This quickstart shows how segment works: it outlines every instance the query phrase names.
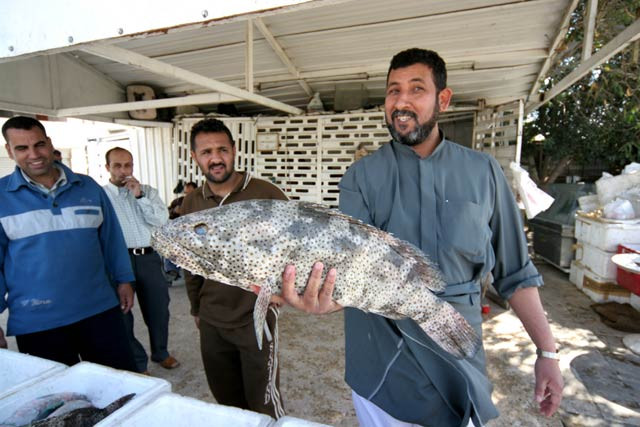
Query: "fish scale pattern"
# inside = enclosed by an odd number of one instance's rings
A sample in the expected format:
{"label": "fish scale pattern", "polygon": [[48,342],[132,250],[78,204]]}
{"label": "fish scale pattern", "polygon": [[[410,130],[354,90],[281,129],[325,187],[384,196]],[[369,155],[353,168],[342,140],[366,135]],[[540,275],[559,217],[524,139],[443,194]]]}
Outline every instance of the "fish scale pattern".
{"label": "fish scale pattern", "polygon": [[[154,231],[152,244],[164,257],[197,275],[249,290],[251,285],[268,286],[271,294],[281,293],[281,274],[287,264],[294,264],[299,272],[310,271],[315,261],[322,261],[327,269],[335,267],[338,273],[333,298],[343,306],[349,306],[395,319],[410,317],[417,321],[429,336],[446,350],[459,357],[469,356],[477,350],[479,340],[474,331],[454,308],[436,295],[445,287],[441,274],[434,264],[416,247],[385,232],[325,206],[307,202],[271,200],[249,200],[185,215]],[[296,290],[302,294],[306,286],[306,274],[298,274],[296,278]]]}

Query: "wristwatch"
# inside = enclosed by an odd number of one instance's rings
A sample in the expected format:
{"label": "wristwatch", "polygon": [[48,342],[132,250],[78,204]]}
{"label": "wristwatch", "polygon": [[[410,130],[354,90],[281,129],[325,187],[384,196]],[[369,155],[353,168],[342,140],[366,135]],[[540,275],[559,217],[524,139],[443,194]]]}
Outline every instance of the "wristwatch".
{"label": "wristwatch", "polygon": [[145,194],[142,190],[139,195],[134,198],[139,199],[145,197]]}
{"label": "wristwatch", "polygon": [[559,354],[556,352],[551,352],[542,350],[538,348],[536,350],[536,356],[551,359],[558,360],[560,359]]}

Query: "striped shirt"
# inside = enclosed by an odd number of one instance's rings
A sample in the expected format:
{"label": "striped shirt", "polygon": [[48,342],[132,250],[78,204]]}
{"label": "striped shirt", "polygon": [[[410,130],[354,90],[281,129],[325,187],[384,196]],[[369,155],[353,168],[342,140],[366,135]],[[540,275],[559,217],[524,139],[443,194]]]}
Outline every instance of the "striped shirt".
{"label": "striped shirt", "polygon": [[138,199],[128,190],[124,187],[118,187],[110,182],[102,188],[104,188],[115,210],[124,235],[127,247],[132,248],[146,247],[150,246],[151,237],[151,233],[153,229],[166,223],[168,219],[168,210],[161,198],[157,190],[147,185],[140,185],[144,196]]}

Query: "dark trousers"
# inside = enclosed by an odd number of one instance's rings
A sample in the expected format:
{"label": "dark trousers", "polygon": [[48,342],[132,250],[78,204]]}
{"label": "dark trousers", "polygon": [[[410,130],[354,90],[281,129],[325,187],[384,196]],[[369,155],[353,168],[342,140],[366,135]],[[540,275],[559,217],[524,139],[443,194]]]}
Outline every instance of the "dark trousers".
{"label": "dark trousers", "polygon": [[[283,405],[279,390],[279,369],[277,350],[274,346],[274,341],[269,342],[264,338],[262,351],[258,349],[253,323],[237,328],[220,328],[207,323],[201,319],[199,323],[201,352],[206,375],[209,386],[216,400],[220,404],[242,408],[266,414],[276,418],[283,415]],[[269,312],[268,321],[271,331],[273,331],[275,320],[273,313]]]}
{"label": "dark trousers", "polygon": [[[156,252],[143,255],[130,255],[133,270],[135,277],[134,287],[140,309],[145,323],[148,329],[151,354],[151,359],[156,362],[161,362],[169,356],[168,347],[169,305],[170,299],[169,295],[168,284],[162,273],[162,260]],[[147,370],[148,357],[144,348],[134,335],[134,319],[131,312],[124,316],[130,343],[135,359],[138,372]]]}
{"label": "dark trousers", "polygon": [[135,372],[136,368],[131,348],[128,342],[126,331],[119,305],[106,311],[66,326],[38,332],[16,336],[16,341],[20,352],[55,361],[71,366],[82,360],[100,364],[114,368],[127,370]]}

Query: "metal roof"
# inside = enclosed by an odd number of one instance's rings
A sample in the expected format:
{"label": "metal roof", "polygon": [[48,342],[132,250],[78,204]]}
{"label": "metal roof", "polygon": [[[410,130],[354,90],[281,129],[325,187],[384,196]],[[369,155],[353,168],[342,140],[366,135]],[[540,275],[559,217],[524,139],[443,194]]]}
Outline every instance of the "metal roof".
{"label": "metal roof", "polygon": [[[326,109],[334,110],[334,101],[341,91],[362,97],[364,106],[383,104],[386,73],[390,59],[397,52],[412,47],[428,48],[436,51],[445,59],[449,72],[448,84],[453,90],[453,105],[458,108],[475,107],[482,101],[487,105],[498,105],[528,97],[557,42],[566,29],[567,18],[577,0],[409,0],[401,1],[375,0],[329,1],[316,0],[313,7],[286,8],[267,14],[246,14],[229,19],[105,40],[101,42],[245,90],[245,60],[247,19],[254,24],[252,48],[254,93],[303,109],[314,92],[319,92]],[[170,72],[159,74],[157,69],[118,62],[98,56],[79,44],[78,50],[68,47],[63,55],[71,55],[124,88],[133,83],[153,86],[162,96],[173,97],[214,92],[209,88],[177,77]],[[234,104],[242,114],[275,113],[273,108],[238,99]],[[291,62],[288,68],[258,27],[263,24]],[[204,112],[216,110],[215,103],[198,106]]]}

